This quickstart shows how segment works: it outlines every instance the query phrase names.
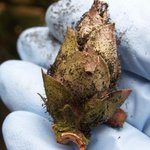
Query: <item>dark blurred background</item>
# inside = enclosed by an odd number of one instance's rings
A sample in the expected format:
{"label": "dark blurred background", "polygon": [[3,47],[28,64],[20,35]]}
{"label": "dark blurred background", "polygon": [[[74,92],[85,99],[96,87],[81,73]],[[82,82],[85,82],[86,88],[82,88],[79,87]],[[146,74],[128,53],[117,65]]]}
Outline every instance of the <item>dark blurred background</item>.
{"label": "dark blurred background", "polygon": [[43,25],[45,24],[44,19],[44,15],[48,6],[53,2],[57,0],[0,0],[0,63],[8,59],[17,58],[18,58],[18,56],[16,52],[16,40],[19,34],[25,29],[30,27]]}
{"label": "dark blurred background", "polygon": [[[44,18],[45,13],[48,6],[58,0],[0,0],[0,64],[5,61],[11,59],[19,59],[19,58],[16,51],[16,42],[17,38],[21,32],[27,28],[29,28],[35,26],[41,26],[45,25]],[[0,99],[0,129],[3,121],[6,116],[9,112]],[[4,144],[2,136],[1,129],[0,132],[0,150],[6,150],[5,144]]]}

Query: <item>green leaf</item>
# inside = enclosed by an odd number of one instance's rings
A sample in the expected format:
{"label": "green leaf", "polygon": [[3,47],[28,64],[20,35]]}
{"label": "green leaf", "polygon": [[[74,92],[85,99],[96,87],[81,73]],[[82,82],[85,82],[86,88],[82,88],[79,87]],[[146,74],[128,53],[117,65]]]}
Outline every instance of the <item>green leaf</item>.
{"label": "green leaf", "polygon": [[64,107],[64,105],[69,104],[72,99],[72,97],[70,93],[61,83],[57,81],[53,78],[50,76],[46,74],[42,71],[43,78],[45,90],[46,91],[47,101],[45,102],[47,107],[48,112],[54,117],[54,119],[57,117],[62,116],[58,113],[60,113],[60,109]]}
{"label": "green leaf", "polygon": [[92,127],[97,126],[97,124],[105,122],[113,115],[118,108],[122,105],[125,100],[129,95],[131,92],[131,90],[129,89],[123,89],[125,90],[121,90],[110,93],[104,97],[95,97],[88,101],[89,102],[85,104],[85,106],[83,118],[81,121],[82,126],[84,125],[85,127],[88,126],[91,128]]}
{"label": "green leaf", "polygon": [[60,64],[55,73],[53,77],[56,79],[59,79],[57,80],[62,81],[63,85],[71,91],[73,95],[78,101],[79,104],[82,100],[84,101],[88,98],[96,94],[96,92],[105,90],[109,87],[110,83],[110,76],[108,68],[104,60],[100,57],[96,55],[85,52],[82,52],[78,51],[68,57],[65,62]]}
{"label": "green leaf", "polygon": [[76,33],[75,32],[72,28],[68,27],[66,33],[65,38],[60,50],[55,62],[53,66],[53,71],[52,69],[53,74],[55,72],[57,72],[57,67],[58,69],[59,65],[65,61],[66,61],[67,58],[72,54],[77,51],[78,51],[78,46],[76,37]]}

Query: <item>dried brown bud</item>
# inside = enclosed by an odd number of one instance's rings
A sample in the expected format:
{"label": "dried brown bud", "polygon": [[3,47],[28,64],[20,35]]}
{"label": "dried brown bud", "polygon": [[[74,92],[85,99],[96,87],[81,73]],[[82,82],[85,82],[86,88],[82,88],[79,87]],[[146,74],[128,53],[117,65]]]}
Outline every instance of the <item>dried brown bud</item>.
{"label": "dried brown bud", "polygon": [[130,89],[116,90],[116,84],[121,71],[119,61],[118,62],[115,28],[115,24],[110,22],[107,13],[107,9],[108,5],[100,0],[95,0],[93,5],[91,9],[86,13],[76,27],[77,31],[75,31],[68,27],[65,39],[62,45],[59,53],[54,64],[51,69],[51,75],[45,74],[43,73],[44,86],[46,91],[47,101],[45,101],[45,104],[49,113],[51,114],[54,120],[53,129],[56,136],[57,142],[61,143],[65,143],[69,141],[73,141],[79,146],[80,150],[84,150],[89,141],[91,129],[96,126],[102,123],[109,123],[113,126],[119,127],[122,126],[126,118],[126,115],[119,108],[132,91]]}

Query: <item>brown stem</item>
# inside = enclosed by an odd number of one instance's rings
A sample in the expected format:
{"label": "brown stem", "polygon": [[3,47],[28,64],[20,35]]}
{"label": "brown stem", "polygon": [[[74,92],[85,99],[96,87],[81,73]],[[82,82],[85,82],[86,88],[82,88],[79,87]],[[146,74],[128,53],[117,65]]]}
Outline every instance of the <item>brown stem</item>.
{"label": "brown stem", "polygon": [[65,132],[67,133],[62,133],[61,135],[57,140],[58,143],[65,144],[71,141],[75,143],[79,148],[79,150],[85,150],[86,149],[86,145],[82,137],[82,136],[79,135],[75,133],[71,132]]}

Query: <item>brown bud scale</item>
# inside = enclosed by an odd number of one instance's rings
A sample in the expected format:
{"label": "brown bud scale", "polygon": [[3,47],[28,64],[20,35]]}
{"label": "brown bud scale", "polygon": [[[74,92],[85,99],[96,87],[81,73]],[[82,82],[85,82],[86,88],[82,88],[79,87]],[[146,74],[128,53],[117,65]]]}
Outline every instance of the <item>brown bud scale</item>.
{"label": "brown bud scale", "polygon": [[124,102],[126,98],[130,95],[131,91],[130,89],[116,90],[116,84],[120,75],[121,69],[117,54],[117,48],[115,28],[115,24],[110,22],[108,15],[108,4],[99,0],[95,0],[93,5],[89,11],[83,15],[82,19],[78,23],[76,27],[76,31],[68,27],[64,41],[54,64],[50,70],[51,74],[46,74],[42,72],[47,99],[45,103],[47,110],[52,116],[54,121],[53,126],[53,130],[56,137],[56,141],[59,143],[65,144],[70,141],[72,141],[77,144],[80,150],[85,150],[90,140],[90,136],[92,128],[98,126],[99,124],[106,123],[114,127],[122,127],[127,115],[119,108]]}

